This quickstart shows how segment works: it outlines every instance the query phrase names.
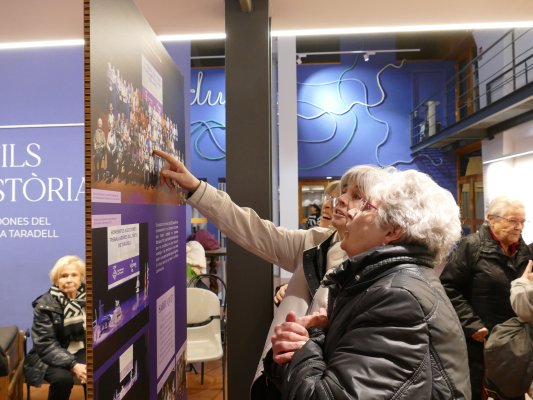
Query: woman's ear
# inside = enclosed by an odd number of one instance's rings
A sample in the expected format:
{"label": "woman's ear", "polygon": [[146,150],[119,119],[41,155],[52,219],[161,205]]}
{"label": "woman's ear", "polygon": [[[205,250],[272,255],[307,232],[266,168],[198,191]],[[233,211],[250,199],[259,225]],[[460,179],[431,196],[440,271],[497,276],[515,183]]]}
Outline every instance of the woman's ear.
{"label": "woman's ear", "polygon": [[387,232],[384,239],[384,244],[388,244],[392,242],[396,241],[400,239],[404,233],[403,229],[397,226],[392,227],[392,225]]}

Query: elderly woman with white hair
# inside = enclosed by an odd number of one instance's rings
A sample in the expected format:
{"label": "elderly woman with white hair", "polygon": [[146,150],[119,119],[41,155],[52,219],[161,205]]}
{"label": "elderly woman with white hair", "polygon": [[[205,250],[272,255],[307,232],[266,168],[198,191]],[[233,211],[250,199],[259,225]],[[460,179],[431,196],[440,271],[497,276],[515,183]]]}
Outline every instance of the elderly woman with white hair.
{"label": "elderly woman with white hair", "polygon": [[76,377],[82,384],[86,384],[87,376],[85,343],[86,337],[86,320],[85,316],[86,296],[84,281],[85,277],[85,263],[77,256],[68,255],[59,259],[49,273],[52,285],[48,291],[40,296],[32,303],[34,308],[34,315],[31,333],[33,346],[25,360],[24,371],[26,382],[34,386],[39,386],[45,381],[50,383],[48,400],[68,400]]}
{"label": "elderly woman with white hair", "polygon": [[477,232],[463,238],[441,274],[441,281],[459,317],[467,343],[473,400],[485,398],[483,394],[484,359],[483,350],[485,340],[494,326],[515,316],[510,301],[511,282],[521,276],[532,255],[521,235],[526,220],[524,204],[520,201],[506,196],[500,196],[491,201],[486,211],[486,221]]}
{"label": "elderly woman with white hair", "polygon": [[[328,309],[302,317],[289,314],[285,322],[277,326],[272,341],[272,351],[265,361],[265,368],[273,380],[280,377],[283,399],[470,399],[470,390],[465,342],[458,318],[433,268],[446,258],[453,245],[460,237],[459,209],[452,195],[423,173],[411,170],[400,172],[393,169],[388,178],[370,189],[357,206],[349,211],[349,219],[341,246],[350,257],[326,277],[322,284],[330,289]],[[287,365],[280,369],[276,364]]]}

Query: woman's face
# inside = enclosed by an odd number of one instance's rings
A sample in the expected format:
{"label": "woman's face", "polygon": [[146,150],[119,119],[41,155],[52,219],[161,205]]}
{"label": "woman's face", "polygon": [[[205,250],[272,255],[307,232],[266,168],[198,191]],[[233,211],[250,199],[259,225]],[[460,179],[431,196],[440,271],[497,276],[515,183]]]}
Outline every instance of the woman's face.
{"label": "woman's face", "polygon": [[500,215],[490,215],[488,218],[492,231],[495,236],[503,245],[508,246],[519,241],[524,226],[525,218],[525,211],[522,207],[510,206]]}
{"label": "woman's face", "polygon": [[351,209],[360,205],[361,198],[363,197],[358,188],[355,184],[349,183],[347,187],[345,187],[343,193],[337,198],[337,202],[335,207],[333,210],[332,220],[332,224],[342,236],[346,228],[346,224],[348,220],[348,211]]}
{"label": "woman's face", "polygon": [[323,201],[321,213],[321,217],[319,226],[327,228],[331,225],[333,212],[332,201],[328,199]]}
{"label": "woman's face", "polygon": [[[328,228],[332,225],[333,215],[334,209],[331,197],[329,197],[324,199],[322,206],[320,223],[319,226],[323,227]],[[337,190],[331,196],[338,198],[340,194]]]}
{"label": "woman's face", "polygon": [[362,253],[375,247],[390,243],[392,241],[398,239],[397,233],[389,226],[379,226],[377,219],[377,209],[369,203],[365,205],[364,199],[357,207],[353,208],[348,211],[348,221],[346,225],[346,229],[341,243],[341,247],[350,257]]}
{"label": "woman's face", "polygon": [[61,269],[56,282],[55,283],[58,287],[60,291],[64,293],[67,297],[72,298],[76,298],[77,289],[81,286],[82,280],[82,276],[76,266],[72,264],[69,264]]}

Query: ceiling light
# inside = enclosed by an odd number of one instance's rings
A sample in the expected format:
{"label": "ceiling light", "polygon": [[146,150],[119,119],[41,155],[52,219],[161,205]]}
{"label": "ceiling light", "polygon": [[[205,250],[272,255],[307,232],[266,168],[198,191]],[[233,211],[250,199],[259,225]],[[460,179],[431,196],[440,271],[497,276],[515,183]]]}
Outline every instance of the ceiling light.
{"label": "ceiling light", "polygon": [[274,37],[297,36],[313,36],[332,35],[355,34],[395,33],[402,32],[418,32],[441,31],[464,30],[499,29],[522,28],[529,28],[533,27],[533,20],[529,21],[516,21],[498,22],[476,23],[449,24],[429,25],[390,26],[339,28],[291,30],[273,30],[270,35]]}
{"label": "ceiling light", "polygon": [[524,152],[511,155],[505,156],[500,157],[495,159],[483,161],[483,163],[484,165],[500,161],[502,161],[517,158],[533,154],[533,151],[528,151]]}
{"label": "ceiling light", "polygon": [[226,33],[204,33],[202,34],[187,34],[165,35],[159,35],[158,37],[160,41],[165,42],[185,41],[208,40],[226,39]]}
{"label": "ceiling light", "polygon": [[84,46],[84,39],[70,39],[68,40],[57,40],[39,41],[17,42],[12,42],[0,43],[0,50],[20,49],[33,48],[55,47],[78,46]]}

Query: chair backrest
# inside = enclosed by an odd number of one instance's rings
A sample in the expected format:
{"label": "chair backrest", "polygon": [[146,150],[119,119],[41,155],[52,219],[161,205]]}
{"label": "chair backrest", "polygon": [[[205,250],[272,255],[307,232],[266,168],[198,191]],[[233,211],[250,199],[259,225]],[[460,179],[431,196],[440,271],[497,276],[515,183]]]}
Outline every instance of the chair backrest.
{"label": "chair backrest", "polygon": [[223,357],[224,352],[222,341],[222,336],[221,309],[220,302],[216,294],[209,290],[197,288],[187,288],[187,340],[186,363],[211,361]]}
{"label": "chair backrest", "polygon": [[195,324],[195,325],[209,322],[214,318],[220,319],[221,314],[221,306],[218,297],[214,293],[209,290],[197,288],[187,288],[187,325]]}
{"label": "chair backrest", "polygon": [[226,308],[227,290],[226,285],[223,279],[218,276],[214,274],[200,274],[191,278],[187,283],[187,287],[196,287],[210,290],[205,285],[203,281],[206,279],[211,280],[216,280],[219,285],[220,294],[219,296],[221,300],[222,312],[221,319],[225,321],[226,312]]}

